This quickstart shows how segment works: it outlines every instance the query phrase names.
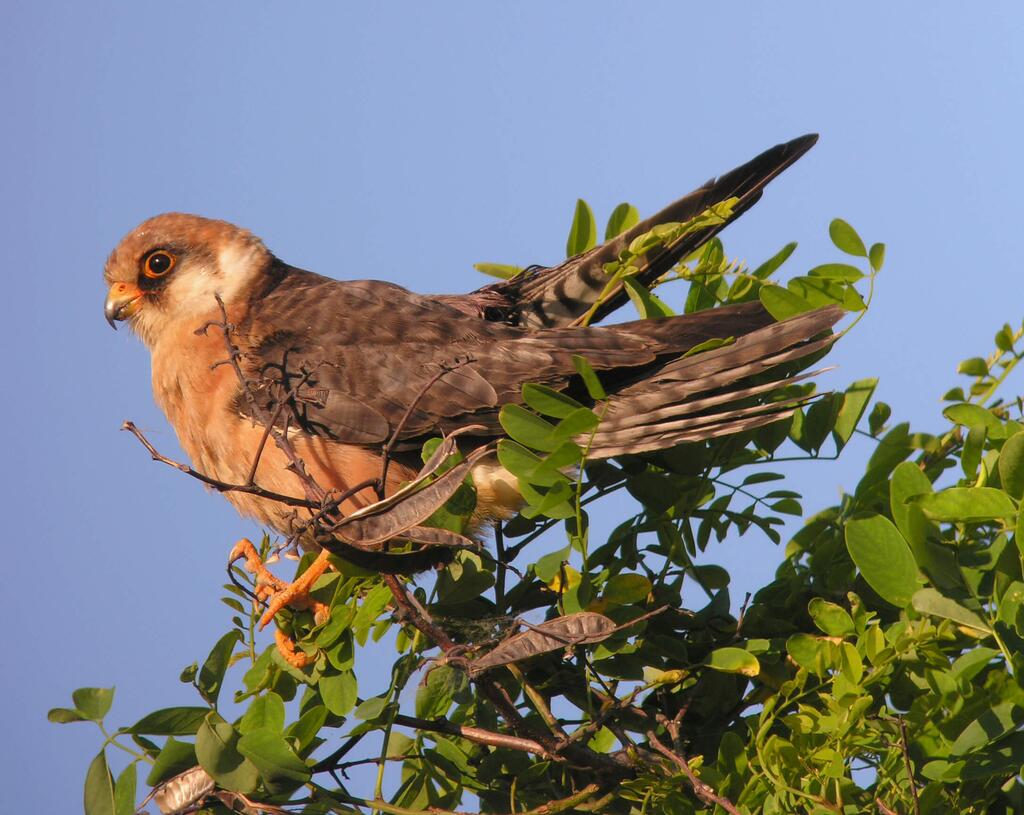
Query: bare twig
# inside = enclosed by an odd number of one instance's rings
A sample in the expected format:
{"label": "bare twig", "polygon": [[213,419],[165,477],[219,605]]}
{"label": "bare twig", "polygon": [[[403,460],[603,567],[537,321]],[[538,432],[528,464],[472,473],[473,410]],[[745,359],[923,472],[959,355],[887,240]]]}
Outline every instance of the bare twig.
{"label": "bare twig", "polygon": [[706,804],[716,804],[726,810],[731,815],[742,815],[733,803],[726,798],[717,794],[712,787],[698,778],[684,758],[667,747],[658,739],[653,730],[647,732],[649,742],[653,748],[676,764],[686,776],[697,797]]}
{"label": "bare twig", "polygon": [[169,458],[159,453],[133,422],[127,420],[122,423],[121,429],[130,432],[146,449],[154,460],[172,467],[204,483],[220,492],[239,492],[249,494],[291,506],[310,508],[317,508],[319,504],[309,500],[278,493],[264,489],[254,484],[234,484],[222,481],[200,472],[185,464]]}

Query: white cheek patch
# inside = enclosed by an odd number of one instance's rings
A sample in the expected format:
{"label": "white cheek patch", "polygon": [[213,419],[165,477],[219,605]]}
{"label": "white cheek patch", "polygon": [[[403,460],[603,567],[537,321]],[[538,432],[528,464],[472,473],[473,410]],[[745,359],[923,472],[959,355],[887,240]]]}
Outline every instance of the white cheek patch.
{"label": "white cheek patch", "polygon": [[231,304],[241,295],[248,291],[253,281],[262,271],[266,263],[267,251],[257,239],[241,243],[231,243],[219,251],[217,259],[219,293],[226,304]]}
{"label": "white cheek patch", "polygon": [[226,305],[230,305],[242,297],[265,266],[266,251],[258,241],[230,243],[219,251],[215,263],[200,266],[190,264],[185,273],[170,280],[167,289],[167,300],[173,303],[174,312],[181,317],[208,312],[215,308],[215,295],[219,294]]}

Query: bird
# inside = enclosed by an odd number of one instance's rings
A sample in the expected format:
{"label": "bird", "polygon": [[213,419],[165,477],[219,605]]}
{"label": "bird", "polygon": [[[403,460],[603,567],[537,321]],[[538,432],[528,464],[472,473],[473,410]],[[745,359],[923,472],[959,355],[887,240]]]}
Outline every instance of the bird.
{"label": "bird", "polygon": [[[223,483],[253,483],[276,494],[293,495],[303,487],[285,451],[265,443],[268,418],[287,392],[291,412],[278,423],[312,480],[337,493],[371,482],[381,474],[385,445],[390,459],[384,484],[356,489],[338,508],[343,516],[367,507],[415,477],[425,439],[459,432],[462,446],[477,449],[505,435],[498,416],[502,405],[521,402],[524,382],[575,394],[582,392],[574,357],[584,357],[601,378],[608,394],[588,454],[595,459],[657,451],[685,442],[744,432],[790,416],[799,403],[771,398],[798,366],[824,353],[836,337],[829,332],[844,311],[828,306],[777,323],[757,300],[663,318],[593,325],[627,300],[622,286],[610,286],[605,267],[636,239],[660,224],[684,222],[725,201],[731,204],[721,222],[657,245],[638,260],[637,282],[649,286],[759,200],[765,185],[809,150],[818,137],[811,135],[775,146],[603,244],[553,267],[534,267],[513,278],[461,295],[422,295],[382,280],[337,280],[293,267],[274,255],[254,233],[228,222],[185,213],[165,213],[146,220],[124,237],[105,262],[105,317],[112,326],[125,321],[150,350],[153,393],[195,469]],[[516,480],[491,456],[483,456],[473,469],[478,522],[508,518],[522,505]],[[242,514],[286,536],[304,528],[294,508],[250,491],[228,491],[225,495]],[[711,340],[724,340],[720,347],[688,354]]]}

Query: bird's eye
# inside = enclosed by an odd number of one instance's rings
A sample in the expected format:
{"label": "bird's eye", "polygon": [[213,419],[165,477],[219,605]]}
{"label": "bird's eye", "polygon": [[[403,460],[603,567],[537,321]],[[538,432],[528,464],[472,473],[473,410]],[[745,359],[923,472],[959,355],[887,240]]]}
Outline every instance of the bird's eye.
{"label": "bird's eye", "polygon": [[144,262],[143,271],[146,277],[153,279],[161,278],[171,271],[175,265],[175,257],[165,251],[155,251],[146,257]]}

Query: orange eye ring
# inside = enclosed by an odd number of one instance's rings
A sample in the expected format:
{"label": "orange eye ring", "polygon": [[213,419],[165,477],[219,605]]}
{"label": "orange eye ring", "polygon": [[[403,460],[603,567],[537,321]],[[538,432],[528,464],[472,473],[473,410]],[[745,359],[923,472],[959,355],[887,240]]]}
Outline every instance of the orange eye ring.
{"label": "orange eye ring", "polygon": [[175,256],[164,250],[156,250],[148,255],[143,262],[143,273],[147,278],[154,279],[158,279],[164,277],[173,269],[176,264],[176,260]]}

